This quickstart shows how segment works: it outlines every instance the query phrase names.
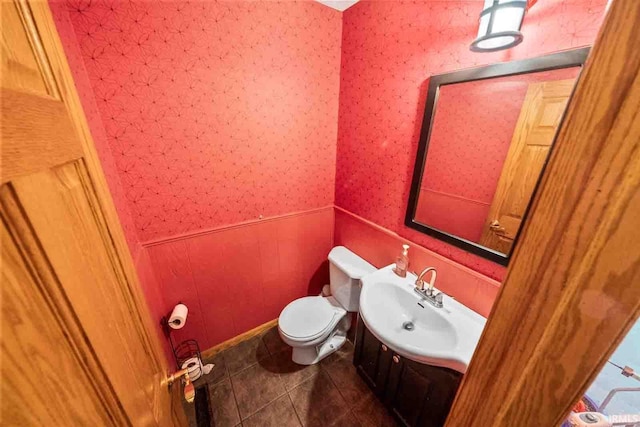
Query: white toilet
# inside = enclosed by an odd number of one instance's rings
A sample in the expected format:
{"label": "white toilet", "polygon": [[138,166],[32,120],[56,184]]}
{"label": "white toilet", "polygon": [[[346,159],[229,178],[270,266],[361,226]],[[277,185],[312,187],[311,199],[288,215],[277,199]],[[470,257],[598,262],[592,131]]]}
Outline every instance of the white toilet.
{"label": "white toilet", "polygon": [[343,246],[337,246],[331,250],[328,257],[330,264],[330,282],[331,296],[310,296],[297,299],[287,305],[280,314],[278,322],[279,333],[284,342],[293,347],[293,354],[292,358],[294,362],[303,365],[315,364],[342,346],[346,339],[346,335],[351,325],[351,317],[347,312],[357,312],[359,307],[360,287],[360,278],[376,270],[376,268]]}

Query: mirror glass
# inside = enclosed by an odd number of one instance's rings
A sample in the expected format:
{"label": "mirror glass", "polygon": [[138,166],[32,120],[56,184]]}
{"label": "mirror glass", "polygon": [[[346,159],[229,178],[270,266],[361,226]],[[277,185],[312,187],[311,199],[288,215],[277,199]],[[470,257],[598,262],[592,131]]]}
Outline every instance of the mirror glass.
{"label": "mirror glass", "polygon": [[581,68],[575,66],[566,68],[439,85],[426,150],[426,157],[412,221],[503,255],[509,254],[522,223],[554,140],[555,134]]}

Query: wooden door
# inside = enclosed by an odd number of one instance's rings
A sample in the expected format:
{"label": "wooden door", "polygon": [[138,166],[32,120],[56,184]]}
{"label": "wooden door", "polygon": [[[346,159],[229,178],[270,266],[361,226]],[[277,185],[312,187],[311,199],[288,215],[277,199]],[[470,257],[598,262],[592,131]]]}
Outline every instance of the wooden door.
{"label": "wooden door", "polygon": [[567,103],[575,83],[574,79],[529,84],[510,146],[482,234],[479,244],[502,253],[508,254],[516,236],[548,155]]}
{"label": "wooden door", "polygon": [[12,426],[95,426],[112,425],[155,426],[184,425],[184,416],[164,383],[168,366],[162,356],[158,337],[150,331],[152,326],[100,166],[51,15],[46,2],[2,1],[2,108],[0,211],[2,240],[2,381],[1,424]]}

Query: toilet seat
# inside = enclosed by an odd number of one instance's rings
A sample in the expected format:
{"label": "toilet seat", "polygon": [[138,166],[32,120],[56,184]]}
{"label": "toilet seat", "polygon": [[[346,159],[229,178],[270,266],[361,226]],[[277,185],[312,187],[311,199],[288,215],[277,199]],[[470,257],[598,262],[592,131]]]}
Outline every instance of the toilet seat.
{"label": "toilet seat", "polygon": [[361,284],[360,280],[363,275],[374,272],[376,268],[343,246],[336,246],[329,253],[329,273],[331,297],[316,296],[300,298],[288,304],[280,314],[278,321],[278,330],[281,340],[292,348],[291,360],[295,363],[301,365],[313,365],[342,347],[347,340],[347,336],[351,327],[352,313],[357,313],[359,308],[359,299]]}
{"label": "toilet seat", "polygon": [[312,296],[301,298],[293,301],[286,306],[279,317],[279,331],[292,341],[303,342],[312,341],[331,331],[346,313],[346,310],[340,306],[338,302],[332,297]]}

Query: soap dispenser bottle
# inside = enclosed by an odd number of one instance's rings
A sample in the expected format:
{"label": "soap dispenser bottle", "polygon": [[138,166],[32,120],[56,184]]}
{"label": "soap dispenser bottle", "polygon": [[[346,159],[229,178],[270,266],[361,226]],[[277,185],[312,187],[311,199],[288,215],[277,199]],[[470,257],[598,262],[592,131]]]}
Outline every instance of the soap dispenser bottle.
{"label": "soap dispenser bottle", "polygon": [[394,273],[401,277],[405,278],[409,265],[409,260],[408,255],[409,245],[405,244],[401,247],[403,247],[403,251],[401,255],[396,259],[395,268],[393,269]]}

